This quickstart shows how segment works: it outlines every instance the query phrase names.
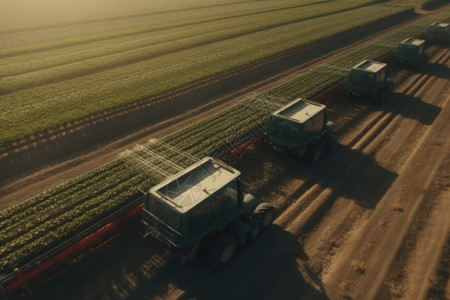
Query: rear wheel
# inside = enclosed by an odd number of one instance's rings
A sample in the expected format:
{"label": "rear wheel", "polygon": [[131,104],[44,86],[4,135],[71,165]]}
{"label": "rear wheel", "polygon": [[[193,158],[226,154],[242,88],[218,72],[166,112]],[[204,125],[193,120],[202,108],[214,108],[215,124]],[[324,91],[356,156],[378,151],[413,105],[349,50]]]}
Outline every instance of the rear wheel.
{"label": "rear wheel", "polygon": [[377,104],[382,105],[385,103],[388,97],[388,88],[380,88],[378,91],[376,99]]}
{"label": "rear wheel", "polygon": [[270,226],[272,224],[275,217],[275,209],[271,204],[267,203],[260,203],[255,209],[253,213],[253,215],[259,222],[260,229],[263,230]]}
{"label": "rear wheel", "polygon": [[231,234],[227,233],[224,233],[217,237],[217,238],[212,244],[208,252],[208,262],[210,266],[216,269],[219,269],[225,266],[230,260],[236,252],[238,243],[235,237]]}
{"label": "rear wheel", "polygon": [[351,101],[355,100],[356,97],[353,91],[351,90],[347,90],[347,99]]}
{"label": "rear wheel", "polygon": [[322,138],[319,139],[319,140],[312,142],[309,144],[306,152],[305,157],[306,162],[312,165],[316,164],[324,155],[326,153],[327,145],[326,141]]}
{"label": "rear wheel", "polygon": [[327,131],[325,134],[326,146],[326,152],[327,154],[330,153],[335,150],[337,142],[337,134],[331,131]]}
{"label": "rear wheel", "polygon": [[260,221],[259,221],[256,219],[249,219],[246,221],[251,228],[247,235],[248,236],[248,240],[250,240],[250,241],[255,239],[259,236],[260,230],[261,224],[260,226]]}

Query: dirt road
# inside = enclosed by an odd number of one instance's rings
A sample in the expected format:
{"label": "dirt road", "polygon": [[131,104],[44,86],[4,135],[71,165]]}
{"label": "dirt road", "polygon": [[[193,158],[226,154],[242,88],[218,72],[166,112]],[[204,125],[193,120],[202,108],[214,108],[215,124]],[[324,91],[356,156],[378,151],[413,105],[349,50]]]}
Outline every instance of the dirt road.
{"label": "dirt road", "polygon": [[[279,212],[275,225],[262,234],[257,240],[245,246],[224,270],[216,271],[208,269],[201,258],[182,268],[178,266],[172,252],[151,239],[141,239],[142,227],[113,242],[107,248],[61,276],[38,292],[37,298],[48,299],[202,299],[448,299],[450,288],[449,280],[450,176],[450,52],[448,48],[430,46],[430,62],[419,71],[393,67],[390,71],[396,86],[394,94],[386,105],[380,107],[363,100],[347,100],[343,93],[330,100],[328,106],[334,111],[329,118],[338,124],[339,145],[335,151],[314,167],[308,167],[296,158],[273,152],[267,145],[260,144],[235,166],[242,171],[245,180],[252,183],[252,191],[259,197],[274,204]],[[262,168],[267,162],[273,166],[271,174],[263,176]]]}

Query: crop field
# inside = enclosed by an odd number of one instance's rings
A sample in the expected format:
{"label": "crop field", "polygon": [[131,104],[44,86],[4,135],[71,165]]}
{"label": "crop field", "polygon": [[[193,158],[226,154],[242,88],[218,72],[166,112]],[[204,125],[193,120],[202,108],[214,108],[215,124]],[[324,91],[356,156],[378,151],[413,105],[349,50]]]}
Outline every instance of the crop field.
{"label": "crop field", "polygon": [[[113,161],[54,187],[0,213],[0,273],[6,273],[36,257],[89,226],[126,204],[131,202],[141,195],[139,189],[146,190],[158,181],[158,177],[145,165],[135,163],[134,155],[148,160],[149,150],[159,153],[184,168],[191,163],[186,157],[174,151],[167,151],[167,145],[187,154],[200,158],[233,141],[252,130],[256,130],[263,125],[273,108],[286,103],[296,97],[313,98],[326,89],[338,83],[344,78],[346,69],[363,59],[374,59],[387,54],[404,38],[422,33],[431,20],[448,18],[448,10],[438,15],[432,15],[433,19],[425,18],[386,37],[341,57],[326,65],[320,66],[302,75],[287,83],[274,88],[256,97],[252,97],[240,102],[226,110],[215,114],[201,121],[167,136],[160,141],[164,143],[152,142],[122,155]],[[28,92],[21,91],[2,96],[2,106],[4,99]],[[84,76],[75,80],[54,84],[69,85],[78,80],[85,80]],[[273,42],[281,35],[281,31],[268,38]],[[376,5],[376,8],[386,12],[394,9]],[[45,90],[48,86],[42,86],[27,90]],[[265,105],[261,105],[261,99],[269,99]],[[205,46],[217,49],[218,45],[212,44]],[[353,9],[338,14],[354,13]],[[41,105],[49,108],[51,104],[45,102]],[[2,118],[11,117],[2,111]],[[59,100],[54,99],[54,110]],[[80,112],[86,111],[87,107],[83,106]],[[6,108],[13,105],[12,101]],[[54,111],[49,116],[54,117]],[[58,111],[58,115],[65,114]],[[162,163],[155,160],[155,164]],[[356,8],[363,11],[365,8]],[[34,101],[37,107],[39,102]],[[221,41],[225,43],[233,41]],[[138,66],[127,66],[133,68]]]}
{"label": "crop field", "polygon": [[66,13],[57,13],[58,9],[44,11],[33,1],[20,2],[3,0],[0,25],[0,102],[2,106],[0,113],[0,150],[31,137],[60,128],[93,115],[141,101],[151,101],[152,97],[186,86],[194,82],[246,66],[258,61],[396,13],[411,9],[407,6],[371,1],[344,0],[336,2],[306,0],[302,1],[174,1],[167,5],[162,1],[155,1],[151,6],[144,1],[136,1],[136,7],[129,4],[125,7],[117,2],[112,5],[100,0],[91,3],[92,9],[87,14],[76,9],[76,1],[68,1],[65,7]]}

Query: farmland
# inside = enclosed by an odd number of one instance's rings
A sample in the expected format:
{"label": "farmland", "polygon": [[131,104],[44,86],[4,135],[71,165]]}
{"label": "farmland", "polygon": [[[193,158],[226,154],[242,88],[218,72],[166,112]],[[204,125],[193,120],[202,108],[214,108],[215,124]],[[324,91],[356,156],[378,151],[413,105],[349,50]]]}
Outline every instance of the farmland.
{"label": "farmland", "polygon": [[[448,169],[449,164],[447,135],[449,110],[448,70],[449,56],[448,49],[429,46],[430,63],[418,72],[393,66],[390,73],[396,84],[395,92],[390,101],[381,108],[366,101],[349,101],[343,92],[333,96],[327,104],[331,110],[330,118],[338,124],[339,148],[318,165],[311,168],[291,156],[274,152],[270,146],[261,143],[247,153],[235,166],[244,173],[244,179],[256,187],[257,196],[277,206],[279,214],[274,226],[249,245],[245,245],[226,269],[214,272],[205,267],[201,260],[180,269],[168,249],[153,239],[141,239],[143,228],[134,230],[100,253],[64,275],[39,293],[40,297],[55,299],[64,295],[68,289],[74,292],[68,299],[95,299],[99,297],[131,299],[146,297],[153,299],[250,299],[254,297],[268,299],[444,299],[448,283],[448,256],[442,246],[448,243]],[[264,173],[266,163],[273,166],[268,177]]]}
{"label": "farmland", "polygon": [[[370,1],[346,1],[339,2],[295,1],[268,2],[261,6],[260,2],[237,3],[233,1],[208,4],[198,11],[187,8],[178,10],[150,11],[146,14],[115,16],[98,20],[94,19],[78,24],[73,23],[53,25],[30,20],[29,26],[37,26],[37,29],[5,26],[0,34],[0,100],[2,104],[0,138],[0,147],[4,148],[26,139],[67,125],[81,119],[135,102],[149,101],[156,96],[206,78],[248,65],[257,61],[381,18],[409,9],[408,7],[385,4],[374,4]],[[333,25],[326,21],[332,16]]]}
{"label": "farmland", "polygon": [[[139,196],[139,188],[145,190],[158,180],[151,174],[146,174],[143,169],[132,167],[121,157],[114,161],[55,187],[5,211],[0,216],[0,233],[2,239],[0,267],[4,271],[14,266],[23,264],[28,260],[50,249],[62,241],[93,224],[98,220]],[[165,137],[162,141],[186,153],[199,157],[210,154],[224,144],[231,143],[240,136],[263,125],[269,112],[274,110],[274,106],[255,111],[253,107],[262,107],[258,99],[265,98],[273,99],[275,105],[284,104],[298,96],[310,98],[341,80],[346,75],[343,71],[362,59],[376,58],[390,52],[394,45],[406,37],[420,33],[430,21],[422,20],[395,33],[339,58],[325,66],[320,66],[283,85],[273,88],[257,98],[247,99],[222,112],[218,113],[195,124]],[[177,163],[186,166],[185,158],[175,156],[169,158]],[[154,151],[159,151],[155,145],[149,143],[148,147]]]}
{"label": "farmland", "polygon": [[[34,41],[27,28],[10,28],[2,31],[5,35],[17,32],[25,34],[2,53],[3,68],[1,104],[5,104],[5,112],[1,112],[1,124],[11,124],[6,131],[14,135],[4,138],[5,145],[47,130],[66,125],[83,117],[138,101],[148,101],[155,96],[210,76],[244,66],[256,61],[364,23],[372,17],[375,8],[378,17],[401,11],[405,7],[383,5],[365,6],[359,1],[345,1],[348,7],[328,5],[319,9],[319,1],[284,1],[282,7],[258,7],[260,11],[254,15],[265,15],[260,21],[246,10],[236,9],[239,13],[219,17],[206,14],[200,19],[198,15],[182,22],[174,15],[172,25],[155,22],[148,31],[124,24],[116,24],[127,33],[108,32],[111,20],[123,20],[123,16],[104,16],[105,28],[98,27],[91,37],[79,37],[86,29],[73,30],[73,36],[65,40],[53,41],[55,33],[39,35]],[[15,266],[23,264],[140,196],[139,188],[146,189],[159,179],[144,167],[137,167],[126,153],[113,161],[54,187],[2,212],[0,216],[0,270],[6,273]],[[226,143],[231,143],[241,135],[264,124],[269,111],[275,107],[299,96],[310,98],[340,81],[348,68],[360,60],[379,57],[391,51],[396,44],[407,36],[420,34],[433,18],[445,19],[448,15],[448,10],[430,18],[426,18],[322,66],[317,67],[286,83],[265,92],[257,98],[251,97],[221,112],[163,138],[164,143],[175,147],[181,151],[199,157],[209,154]],[[346,19],[351,18],[353,23],[342,21],[331,26],[319,27],[329,15]],[[168,154],[159,143],[150,143],[144,146],[153,151]],[[188,166],[185,157],[175,154],[168,157],[181,166]],[[253,107],[261,105],[260,98],[272,99],[267,108],[255,111]],[[59,29],[48,24],[40,23],[43,31]],[[290,20],[287,13],[278,15],[278,11],[295,11]],[[219,7],[236,3],[222,1],[214,4]],[[42,128],[32,132],[25,132],[38,123]],[[23,129],[16,130],[15,125],[21,117]],[[177,60],[177,68],[171,69],[167,65]],[[139,147],[132,151],[146,157]],[[314,32],[302,31],[304,27],[314,28]],[[59,111],[62,100],[67,111]],[[220,59],[214,55],[225,49]],[[305,7],[313,9],[303,15]],[[173,14],[186,14],[182,9]],[[183,38],[188,30],[193,35]],[[352,17],[356,11],[361,19]],[[209,24],[206,29],[197,24]],[[202,9],[211,5],[205,2]],[[62,55],[66,50],[72,55]]]}

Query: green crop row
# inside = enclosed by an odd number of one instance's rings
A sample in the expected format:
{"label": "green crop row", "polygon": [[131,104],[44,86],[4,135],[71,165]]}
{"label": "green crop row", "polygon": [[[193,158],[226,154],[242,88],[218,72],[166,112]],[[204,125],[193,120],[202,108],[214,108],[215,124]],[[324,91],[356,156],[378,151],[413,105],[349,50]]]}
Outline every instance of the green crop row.
{"label": "green crop row", "polygon": [[[148,1],[130,0],[125,3],[121,1],[115,2],[108,0],[67,0],[63,2],[56,0],[42,0],[38,2],[31,0],[23,0],[19,3],[14,0],[2,0],[0,14],[0,33],[15,33],[28,30],[53,27],[74,26],[93,23],[97,23],[98,27],[110,26],[116,20],[119,27],[135,26],[136,20],[140,18],[148,22],[148,19],[160,19],[164,17],[160,22],[180,20],[180,17],[187,18],[201,18],[214,14],[223,14],[223,11],[232,12],[238,8],[245,9],[253,9],[273,6],[273,3],[248,1],[234,0],[156,0]],[[317,2],[317,0],[284,1],[282,2],[306,3]]]}
{"label": "green crop row", "polygon": [[[124,36],[91,36],[91,42],[69,47],[75,41],[69,40],[58,41],[59,45],[48,46],[49,51],[41,51],[46,47],[38,40],[33,42],[24,37],[15,37],[21,41],[30,43],[29,48],[33,46],[41,50],[17,57],[8,57],[26,51],[20,47],[8,47],[8,42],[12,43],[14,39],[4,40],[0,39],[0,43],[3,43],[3,49],[0,48],[0,57],[6,57],[0,60],[0,77],[10,76],[47,69],[64,65],[69,65],[64,73],[60,70],[62,74],[73,72],[69,64],[85,61],[86,66],[80,68],[94,70],[103,66],[128,63],[133,59],[136,60],[158,55],[167,52],[173,52],[200,44],[204,44],[271,28],[317,17],[350,9],[369,1],[360,1],[361,3],[347,0],[338,5],[334,4],[306,6],[301,5],[281,7],[276,7],[272,10],[261,10],[242,12],[238,14],[229,16],[217,16],[211,19],[203,20],[196,19],[186,23],[167,24],[163,27],[149,24],[142,32],[119,31]],[[34,33],[33,38],[45,39]],[[58,46],[64,46],[64,50],[58,49],[52,49]],[[94,59],[106,57],[108,59],[101,59],[98,63]],[[97,66],[88,67],[92,64]],[[49,38],[55,39],[53,35]]]}
{"label": "green crop row", "polygon": [[[38,256],[84,229],[94,224],[104,217],[136,199],[139,194],[138,188],[145,190],[157,182],[159,177],[152,167],[138,160],[129,153],[124,153],[115,160],[98,168],[52,188],[0,213],[0,272],[8,272]],[[228,143],[232,143],[234,139],[265,123],[269,113],[255,97],[251,97],[225,110],[169,135],[163,138],[161,142],[176,148],[180,152],[169,150],[164,145],[153,142],[130,152],[147,161],[154,160],[155,164],[162,166],[164,162],[155,159],[151,151],[163,154],[167,159],[183,168],[192,162],[178,152],[190,154],[200,158],[210,153]],[[423,32],[423,24],[429,24],[429,18],[399,31],[383,39],[354,51],[326,65],[314,69],[285,84],[272,89],[259,96],[275,102],[274,106],[281,105],[296,97],[310,98],[343,79],[345,75],[345,70],[351,67],[357,59],[373,59],[386,54],[394,48],[388,46],[402,40],[405,35],[415,35]],[[447,15],[442,14],[435,18],[448,16],[448,10]]]}
{"label": "green crop row", "polygon": [[[235,37],[159,56],[117,68],[108,69],[108,65],[112,64],[117,59],[116,55],[121,56],[126,60],[142,57],[133,51],[81,62],[48,69],[44,72],[39,71],[0,78],[0,88],[5,94],[8,90],[30,85],[36,87],[9,93],[0,97],[3,108],[0,112],[0,147],[5,147],[13,143],[50,130],[57,129],[81,118],[139,101],[182,87],[205,78],[247,65],[276,54],[346,30],[398,12],[406,8],[372,5],[333,14],[334,23],[330,24],[328,15],[277,26]],[[70,79],[77,72],[88,74]],[[163,44],[158,51],[170,50]],[[57,83],[49,84],[57,79],[67,79]],[[93,71],[100,68],[107,68],[101,72]],[[178,40],[177,40],[173,43],[185,43]]]}

